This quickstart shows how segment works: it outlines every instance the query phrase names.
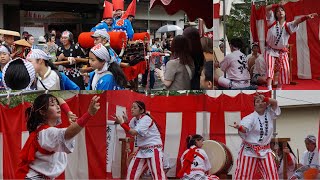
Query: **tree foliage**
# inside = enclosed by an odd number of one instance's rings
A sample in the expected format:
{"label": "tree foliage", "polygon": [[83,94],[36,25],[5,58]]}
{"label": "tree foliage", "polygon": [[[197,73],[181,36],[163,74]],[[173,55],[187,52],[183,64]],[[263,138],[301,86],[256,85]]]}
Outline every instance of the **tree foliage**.
{"label": "tree foliage", "polygon": [[[242,38],[243,41],[246,48],[250,48],[250,25],[251,5],[251,1],[253,0],[244,0],[245,4],[243,4],[233,5],[233,6],[230,12],[230,16],[227,17],[226,22],[227,29],[226,32],[227,37],[229,40],[233,38]],[[281,0],[270,0],[272,1],[268,1],[268,4],[281,2],[279,1]],[[265,3],[258,3],[255,5],[259,6]]]}

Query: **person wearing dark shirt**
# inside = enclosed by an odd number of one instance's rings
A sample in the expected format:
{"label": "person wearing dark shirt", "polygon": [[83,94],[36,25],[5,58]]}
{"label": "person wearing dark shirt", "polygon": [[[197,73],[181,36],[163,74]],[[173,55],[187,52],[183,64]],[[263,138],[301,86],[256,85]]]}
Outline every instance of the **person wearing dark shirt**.
{"label": "person wearing dark shirt", "polygon": [[69,31],[64,31],[62,34],[62,45],[59,46],[57,52],[57,57],[58,61],[65,61],[65,57],[69,61],[69,65],[64,65],[63,67],[63,71],[68,77],[70,79],[79,86],[81,90],[85,89],[84,82],[83,78],[80,73],[80,69],[83,65],[83,63],[77,63],[75,59],[76,58],[84,57],[84,55],[79,45],[73,43],[73,34]]}

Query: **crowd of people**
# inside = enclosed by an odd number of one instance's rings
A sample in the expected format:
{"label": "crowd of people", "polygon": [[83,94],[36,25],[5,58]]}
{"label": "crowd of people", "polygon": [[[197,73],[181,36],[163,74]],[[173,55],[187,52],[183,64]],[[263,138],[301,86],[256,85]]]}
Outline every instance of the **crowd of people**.
{"label": "crowd of people", "polygon": [[[130,42],[133,39],[134,31],[132,27],[132,22],[135,16],[135,9],[128,7],[127,11],[124,11],[123,1],[115,1],[112,3],[105,1],[104,10],[102,21],[90,30],[93,34],[91,36],[95,46],[85,50],[80,43],[76,43],[77,38],[71,31],[67,30],[57,34],[56,30],[52,30],[43,36],[35,37],[31,34],[27,32],[22,32],[22,39],[18,41],[14,41],[14,34],[9,31],[0,32],[4,38],[0,49],[1,57],[1,74],[0,89],[7,89],[18,90],[22,89],[31,90],[102,90],[117,90],[129,88],[129,83],[122,69],[131,65],[123,62],[120,56],[121,52],[114,51],[110,45],[110,37],[109,32],[124,32]],[[144,42],[146,52],[144,60],[148,62],[147,67],[140,83],[142,87],[153,89],[157,76],[161,81],[163,89],[172,90],[182,90],[189,89],[196,90],[213,88],[213,65],[211,69],[210,62],[213,60],[212,39],[205,37],[201,38],[198,29],[191,27],[187,27],[184,31],[182,35],[175,36],[171,33],[161,40],[158,38],[151,39],[152,43]],[[16,60],[22,63],[8,63]],[[20,71],[19,75],[10,73]],[[20,81],[20,85],[15,84]],[[34,82],[30,83],[33,78]],[[33,66],[29,66],[30,62]]]}

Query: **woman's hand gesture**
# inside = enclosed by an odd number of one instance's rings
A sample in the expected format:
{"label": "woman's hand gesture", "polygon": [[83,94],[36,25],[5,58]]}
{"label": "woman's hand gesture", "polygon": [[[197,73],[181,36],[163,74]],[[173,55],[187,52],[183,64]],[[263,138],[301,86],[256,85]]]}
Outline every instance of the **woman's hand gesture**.
{"label": "woman's hand gesture", "polygon": [[97,101],[101,98],[98,96],[94,96],[91,100],[88,110],[88,112],[91,116],[95,115],[100,108],[100,103]]}

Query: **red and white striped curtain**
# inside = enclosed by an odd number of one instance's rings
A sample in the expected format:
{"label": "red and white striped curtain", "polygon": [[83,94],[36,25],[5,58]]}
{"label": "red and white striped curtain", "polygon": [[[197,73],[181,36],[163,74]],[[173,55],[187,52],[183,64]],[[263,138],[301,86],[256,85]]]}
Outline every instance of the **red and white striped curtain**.
{"label": "red and white striped curtain", "polygon": [[[125,110],[131,119],[130,113],[131,105],[136,99],[145,102],[147,110],[152,115],[159,126],[164,144],[164,151],[169,157],[171,168],[167,176],[175,177],[181,166],[179,158],[186,149],[185,141],[188,135],[197,133],[202,135],[207,139],[215,140],[224,143],[233,151],[234,159],[240,147],[240,142],[239,136],[227,137],[226,134],[232,134],[237,132],[233,128],[228,126],[236,121],[239,122],[241,118],[253,112],[253,98],[254,94],[245,94],[241,93],[234,97],[223,95],[213,98],[206,95],[162,96],[151,97],[129,91],[108,91],[100,95],[101,108],[95,116],[90,120],[85,128],[76,138],[76,147],[74,152],[68,155],[68,165],[66,171],[58,178],[67,179],[102,179],[114,177],[112,169],[120,164],[121,160],[115,158],[115,155],[120,155],[119,150],[107,155],[108,148],[114,148],[112,144],[106,145],[106,124],[107,120],[113,120],[112,116],[116,113],[120,115]],[[24,113],[29,104],[25,103],[11,109],[0,105],[0,179],[12,179],[19,160],[19,153],[28,136],[25,120]],[[72,111],[79,117],[87,111],[88,105],[93,95],[79,95],[67,100]],[[107,171],[107,158],[111,158],[112,168]],[[63,127],[68,126],[65,115],[62,116]],[[270,91],[264,95],[271,96]],[[118,127],[118,133],[122,129]]]}
{"label": "red and white striped curtain", "polygon": [[[237,151],[239,150],[241,141],[238,136],[227,137],[226,134],[235,133],[236,135],[235,129],[227,125],[232,125],[235,121],[239,122],[241,118],[253,112],[254,108],[253,103],[253,98],[254,94],[243,94],[241,93],[234,97],[231,97],[227,95],[222,95],[217,98],[213,98],[206,95],[172,96],[164,96],[148,97],[142,94],[133,93],[129,91],[107,91],[108,101],[108,120],[113,120],[112,116],[116,113],[120,115],[124,111],[130,114],[131,104],[136,100],[144,101],[147,109],[154,118],[159,126],[164,144],[164,152],[169,158],[170,166],[172,167],[167,174],[170,177],[176,177],[176,174],[181,166],[180,161],[180,157],[186,149],[186,139],[188,135],[199,134],[203,136],[207,139],[215,140],[226,144],[233,150],[234,160],[236,159]],[[108,158],[115,160],[112,165],[113,167],[120,164],[116,154],[110,155]],[[123,130],[117,126],[117,138],[125,138],[125,133],[118,133]],[[109,170],[108,175],[109,178],[117,178],[119,174]],[[115,152],[119,152],[120,148],[116,148]],[[108,148],[114,148],[111,143]],[[270,91],[265,95],[270,96]],[[133,142],[130,147],[133,148]],[[114,168],[115,172],[120,166],[118,168]],[[133,118],[129,115],[129,119]]]}
{"label": "red and white striped curtain", "polygon": [[[84,130],[76,136],[76,146],[74,152],[68,155],[68,165],[65,172],[57,179],[106,179],[106,139],[105,141],[106,133],[106,96],[102,94],[100,100],[101,108],[95,116],[89,121]],[[29,134],[26,129],[25,111],[30,105],[29,103],[25,103],[17,106],[17,107],[10,109],[1,105],[0,106],[0,179],[15,179],[14,174],[19,162],[19,153],[28,137]],[[79,117],[87,111],[91,99],[94,95],[78,95],[66,101],[70,107],[71,110]],[[62,127],[68,126],[67,116],[63,115],[62,120],[63,122]]]}

